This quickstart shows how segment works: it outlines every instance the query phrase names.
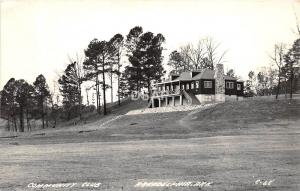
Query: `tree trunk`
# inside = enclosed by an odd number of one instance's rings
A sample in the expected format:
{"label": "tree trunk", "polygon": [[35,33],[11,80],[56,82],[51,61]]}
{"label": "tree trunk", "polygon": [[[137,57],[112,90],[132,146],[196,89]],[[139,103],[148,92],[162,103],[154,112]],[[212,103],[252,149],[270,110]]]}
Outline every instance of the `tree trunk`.
{"label": "tree trunk", "polygon": [[150,80],[147,80],[148,85],[147,83],[148,87],[148,94],[150,98],[151,95],[151,84]]}
{"label": "tree trunk", "polygon": [[111,103],[113,103],[113,74],[112,72],[110,77],[111,79],[110,78],[111,87]]}
{"label": "tree trunk", "polygon": [[16,133],[17,131],[17,122],[15,114],[13,117],[14,127]]}
{"label": "tree trunk", "polygon": [[31,129],[29,117],[29,112],[27,108],[26,110],[26,116],[27,126],[27,130],[28,132],[32,130]]}
{"label": "tree trunk", "polygon": [[291,74],[290,83],[290,99],[292,99],[293,89],[293,80],[294,76],[293,78],[293,73]]}
{"label": "tree trunk", "polygon": [[100,102],[99,97],[99,83],[98,74],[97,72],[96,81],[96,105],[97,113],[100,114],[100,110],[99,105],[100,105],[99,100]]}
{"label": "tree trunk", "polygon": [[285,90],[285,99],[287,99],[287,82],[286,77],[284,83],[285,81],[285,88],[284,86]]}
{"label": "tree trunk", "polygon": [[10,114],[8,114],[7,119],[7,130],[10,131]]}
{"label": "tree trunk", "polygon": [[20,130],[19,128],[20,132],[24,132],[24,121],[23,112],[23,108],[24,107],[20,106],[19,116],[20,120],[19,118],[20,122]]}
{"label": "tree trunk", "polygon": [[280,75],[279,77],[277,87],[276,95],[276,99],[278,99],[279,92],[280,88]]}
{"label": "tree trunk", "polygon": [[89,99],[88,94],[88,90],[86,89],[87,102],[87,106],[89,106]]}
{"label": "tree trunk", "polygon": [[44,99],[45,98],[41,97],[41,103],[42,117],[42,127],[44,130]]}
{"label": "tree trunk", "polygon": [[105,60],[103,55],[103,61],[102,66],[103,74],[102,72],[103,76],[103,114],[105,115],[107,114],[106,107],[106,96],[105,85],[106,87],[105,78]]}
{"label": "tree trunk", "polygon": [[81,108],[82,106],[81,90],[81,83],[79,83],[79,88],[78,86],[79,92],[79,117],[81,121],[82,117],[82,111],[81,110],[83,109]]}
{"label": "tree trunk", "polygon": [[120,106],[121,105],[120,96],[120,69],[118,66],[118,80],[117,78],[118,82],[117,81],[118,84],[118,105]]}

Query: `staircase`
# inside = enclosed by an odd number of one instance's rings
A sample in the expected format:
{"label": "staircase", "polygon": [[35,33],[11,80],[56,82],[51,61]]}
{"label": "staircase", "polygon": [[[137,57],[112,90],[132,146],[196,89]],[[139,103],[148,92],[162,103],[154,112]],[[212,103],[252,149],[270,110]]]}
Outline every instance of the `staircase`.
{"label": "staircase", "polygon": [[198,105],[201,104],[194,94],[191,92],[187,92],[192,99],[192,104]]}
{"label": "staircase", "polygon": [[201,103],[199,101],[194,94],[190,92],[189,93],[184,90],[182,90],[182,92],[186,99],[188,100],[188,104],[191,105],[197,105]]}

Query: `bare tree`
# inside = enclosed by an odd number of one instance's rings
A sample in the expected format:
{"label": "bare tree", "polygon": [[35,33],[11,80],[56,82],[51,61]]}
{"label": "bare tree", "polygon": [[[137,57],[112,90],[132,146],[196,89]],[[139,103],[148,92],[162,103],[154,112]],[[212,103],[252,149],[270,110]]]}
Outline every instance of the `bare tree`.
{"label": "bare tree", "polygon": [[[198,42],[196,47],[193,46],[193,44],[189,43],[187,45],[181,46],[179,52],[182,59],[181,61],[183,66],[183,71],[190,70],[197,70],[201,69],[208,68],[213,70],[215,65],[218,64],[225,62],[224,57],[226,53],[226,51],[220,51],[219,48],[221,44],[216,42],[213,38],[209,37],[206,38],[202,39],[201,38]],[[173,51],[172,53],[176,52],[177,51]]]}
{"label": "bare tree", "polygon": [[278,99],[278,96],[280,88],[281,82],[281,78],[284,78],[283,71],[282,73],[282,68],[283,68],[285,64],[284,61],[284,56],[286,48],[286,45],[282,43],[278,43],[280,44],[275,44],[274,48],[274,52],[272,56],[270,56],[271,59],[273,63],[277,66],[278,72],[278,80],[276,94],[276,99]]}
{"label": "bare tree", "polygon": [[75,82],[78,87],[79,93],[79,99],[78,97],[79,103],[79,115],[81,120],[82,118],[82,90],[81,86],[82,84],[85,80],[85,73],[83,69],[83,61],[82,57],[79,57],[77,53],[76,56],[76,58],[74,59],[70,57],[69,58],[69,62],[75,65],[72,68],[71,66],[70,75],[66,75],[71,81]]}
{"label": "bare tree", "polygon": [[220,64],[224,62],[225,62],[224,57],[227,51],[219,51],[220,43],[216,42],[212,37],[208,37],[204,39],[204,43],[206,48],[206,55],[208,59],[209,65],[210,63],[210,69],[212,69],[213,70],[215,65]]}
{"label": "bare tree", "polygon": [[190,43],[180,48],[182,57],[187,69],[192,69],[196,70],[204,68],[203,67],[203,60],[205,56],[206,52],[205,51],[204,40],[199,40],[196,47],[195,47],[191,44]]}

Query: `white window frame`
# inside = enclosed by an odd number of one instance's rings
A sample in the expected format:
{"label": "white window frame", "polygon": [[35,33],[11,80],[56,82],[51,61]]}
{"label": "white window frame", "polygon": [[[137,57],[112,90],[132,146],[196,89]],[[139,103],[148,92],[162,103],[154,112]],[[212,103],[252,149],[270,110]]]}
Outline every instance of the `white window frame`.
{"label": "white window frame", "polygon": [[234,82],[226,82],[226,89],[234,89]]}
{"label": "white window frame", "polygon": [[241,88],[241,84],[237,84],[237,90],[241,91],[239,90],[243,89]]}
{"label": "white window frame", "polygon": [[204,88],[208,89],[212,88],[212,81],[204,81]]}
{"label": "white window frame", "polygon": [[191,89],[194,89],[194,82],[192,82],[191,85]]}
{"label": "white window frame", "polygon": [[188,84],[187,82],[186,87],[187,90],[191,88],[189,88],[189,82]]}
{"label": "white window frame", "polygon": [[199,81],[196,81],[196,89],[200,88],[199,87]]}

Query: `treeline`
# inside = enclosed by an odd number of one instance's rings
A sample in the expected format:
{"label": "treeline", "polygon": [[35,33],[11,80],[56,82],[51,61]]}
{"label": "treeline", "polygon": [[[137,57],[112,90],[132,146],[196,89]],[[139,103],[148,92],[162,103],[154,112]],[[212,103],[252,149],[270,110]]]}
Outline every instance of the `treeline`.
{"label": "treeline", "polygon": [[[25,126],[27,127],[27,131],[31,131],[31,125],[30,121],[33,119],[42,119],[42,127],[45,128],[45,117],[47,109],[51,103],[54,108],[52,97],[49,90],[45,77],[43,75],[39,75],[36,79],[33,84],[30,84],[23,79],[17,80],[11,78],[6,84],[3,89],[0,93],[1,97],[1,118],[7,119],[7,128],[8,130],[24,132],[25,130]],[[26,118],[26,124],[25,124],[24,120]],[[48,127],[48,120],[46,120],[47,124]]]}
{"label": "treeline", "polygon": [[[1,99],[1,117],[8,120],[8,130],[24,132],[26,126],[26,130],[31,131],[31,126],[30,121],[34,119],[42,121],[42,127],[44,128],[49,126],[48,122],[51,121],[51,127],[55,127],[58,119],[69,120],[76,117],[82,118],[82,113],[88,111],[93,111],[94,106],[89,104],[88,91],[92,89],[96,91],[96,110],[98,114],[107,115],[107,90],[110,89],[110,99],[112,103],[117,95],[119,105],[121,104],[121,99],[128,96],[133,91],[149,90],[150,93],[151,83],[161,79],[165,72],[162,63],[163,58],[162,53],[165,40],[164,36],[160,33],[144,32],[142,27],[136,26],[130,30],[128,34],[124,38],[121,34],[117,34],[108,40],[103,40],[93,39],[84,50],[85,56],[83,60],[71,58],[69,63],[58,80],[59,90],[59,95],[63,98],[60,103],[55,96],[56,92],[50,92],[44,76],[40,74],[32,85],[22,79],[20,80],[10,79],[6,84],[0,93]],[[84,83],[88,84],[89,88],[85,88],[87,96],[87,105],[83,105],[83,97],[82,95]],[[127,65],[123,66],[121,60],[128,59]],[[115,96],[113,89],[117,87],[117,94]],[[117,85],[114,87],[114,79],[117,79]],[[24,118],[27,122],[24,126]]]}
{"label": "treeline", "polygon": [[267,67],[260,70],[256,73],[254,71],[250,71],[245,86],[245,92],[246,96],[251,96],[258,95],[262,96],[269,95],[276,95],[276,99],[278,99],[279,94],[285,94],[285,98],[289,93],[289,98],[292,99],[294,93],[298,90],[300,90],[300,75],[299,77],[300,69],[300,38],[296,39],[290,47],[283,43],[277,44],[274,47],[273,53],[270,56],[271,64]]}

